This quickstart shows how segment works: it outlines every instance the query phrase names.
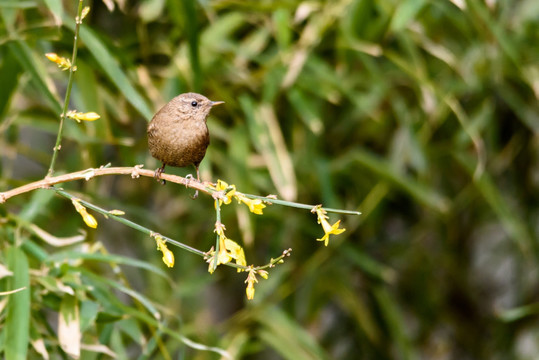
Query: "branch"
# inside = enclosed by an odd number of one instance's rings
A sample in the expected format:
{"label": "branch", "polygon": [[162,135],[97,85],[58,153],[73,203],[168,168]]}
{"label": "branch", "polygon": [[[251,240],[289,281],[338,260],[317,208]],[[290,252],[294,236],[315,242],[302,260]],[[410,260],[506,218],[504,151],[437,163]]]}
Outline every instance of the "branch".
{"label": "branch", "polygon": [[[130,175],[134,179],[143,176],[154,178],[154,170],[141,169],[143,165],[136,165],[133,167],[109,167],[91,168],[80,171],[53,177],[48,177],[4,192],[0,192],[0,204],[6,202],[9,198],[38,189],[45,189],[57,184],[84,179],[87,181],[97,176],[112,175]],[[207,186],[215,184],[208,182],[200,182],[196,180],[175,175],[163,173],[160,178],[170,182],[180,184],[207,194],[219,199],[226,199],[226,194],[222,191],[217,191]],[[311,205],[292,202],[277,199],[273,196],[264,197],[255,195],[241,193],[250,199],[260,199],[267,203],[282,205],[311,210],[316,205]],[[340,213],[348,215],[360,215],[360,211],[354,211],[328,208],[322,207],[326,212]]]}
{"label": "branch", "polygon": [[[142,165],[137,165],[133,167],[106,167],[94,168],[57,176],[45,178],[13,189],[5,192],[0,192],[0,203],[6,202],[9,198],[38,189],[50,188],[54,185],[67,182],[79,180],[89,180],[97,176],[112,175],[130,175],[134,179],[143,176],[154,178],[154,170],[142,169]],[[190,179],[175,175],[163,173],[160,177],[169,182],[181,184],[211,195],[214,192],[201,183],[196,180]]]}

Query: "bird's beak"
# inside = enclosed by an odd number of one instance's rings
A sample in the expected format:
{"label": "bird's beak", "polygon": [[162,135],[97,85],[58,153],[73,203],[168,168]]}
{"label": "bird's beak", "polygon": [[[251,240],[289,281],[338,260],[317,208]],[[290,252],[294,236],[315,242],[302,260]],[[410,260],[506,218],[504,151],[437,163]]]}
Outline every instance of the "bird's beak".
{"label": "bird's beak", "polygon": [[211,101],[211,103],[212,107],[220,104],[224,104],[226,102],[222,101]]}

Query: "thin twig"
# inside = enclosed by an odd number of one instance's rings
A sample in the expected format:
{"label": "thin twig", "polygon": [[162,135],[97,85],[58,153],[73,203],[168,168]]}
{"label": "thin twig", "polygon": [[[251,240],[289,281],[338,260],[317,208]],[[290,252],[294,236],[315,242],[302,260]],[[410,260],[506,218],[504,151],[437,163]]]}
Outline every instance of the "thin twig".
{"label": "thin twig", "polygon": [[[247,197],[253,199],[259,199],[269,203],[281,205],[298,208],[312,210],[315,205],[311,205],[294,202],[287,201],[278,199],[274,199],[273,197],[265,197],[256,195],[241,193]],[[357,211],[338,209],[322,207],[327,212],[339,213],[347,215],[361,215],[361,212]]]}
{"label": "thin twig", "polygon": [[[105,216],[110,218],[134,229],[151,236],[156,233],[151,230],[147,228],[122,217],[123,216],[115,215],[107,210],[101,208],[93,204],[78,198],[76,199],[86,207],[102,214]],[[174,245],[185,250],[200,256],[205,256],[206,253],[200,250],[191,247],[185,244],[175,240],[162,235],[160,235],[166,242]],[[71,200],[75,198],[74,196],[67,192],[59,189],[54,189],[56,193]]]}
{"label": "thin twig", "polygon": [[[75,199],[86,207],[103,215],[108,218],[112,219],[143,233],[151,237],[155,235],[155,232],[147,228],[129,220],[119,215],[115,215],[113,212],[104,209],[86,201],[76,197],[65,191],[60,189],[52,188],[57,194],[71,200]],[[205,257],[209,254],[207,253],[192,247],[181,242],[160,234],[159,233],[160,238],[164,240],[167,243],[173,245],[197,255]],[[284,257],[289,256],[291,249],[289,249],[284,251],[282,255],[274,259],[273,258],[266,264],[255,267],[253,268],[256,270],[264,269],[273,267],[281,261]],[[224,263],[224,265],[244,270],[249,270],[248,266],[239,265],[231,262]],[[218,244],[215,253],[215,258],[218,259]]]}
{"label": "thin twig", "polygon": [[[212,272],[215,271],[218,265],[219,258],[220,244],[220,236],[219,232],[216,231],[215,255],[214,256],[213,264],[211,264],[212,268]],[[221,207],[220,203],[218,199],[214,200],[216,212],[216,227],[219,226],[219,227],[223,226],[221,222]]]}
{"label": "thin twig", "polygon": [[68,111],[71,92],[73,81],[74,73],[76,69],[77,46],[79,35],[79,31],[80,25],[82,21],[82,10],[83,0],[79,0],[78,10],[76,20],[73,49],[71,62],[71,66],[69,69],[69,73],[68,82],[65,95],[63,108],[60,120],[59,128],[55,145],[53,149],[53,153],[50,165],[47,173],[47,177],[51,177],[53,175],[55,163],[60,149],[63,131],[63,127]]}

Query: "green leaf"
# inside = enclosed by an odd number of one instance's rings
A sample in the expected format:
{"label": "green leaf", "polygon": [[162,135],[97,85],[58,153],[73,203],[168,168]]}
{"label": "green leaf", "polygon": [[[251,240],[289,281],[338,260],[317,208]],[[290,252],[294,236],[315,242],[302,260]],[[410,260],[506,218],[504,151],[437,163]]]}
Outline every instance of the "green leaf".
{"label": "green leaf", "polygon": [[346,244],[345,246],[339,248],[339,249],[343,256],[349,259],[356,265],[364,272],[369,275],[377,279],[387,282],[391,282],[395,281],[397,274],[395,270],[378,262],[378,261],[369,256],[361,250],[357,248],[350,244]]}
{"label": "green leaf", "polygon": [[[42,62],[37,60],[29,45],[27,43],[20,40],[13,40],[8,43],[7,46],[25,70],[30,75],[33,85],[39,93],[43,95],[44,99],[47,100],[53,111],[59,115],[61,113],[62,109],[56,90],[52,81],[48,75],[46,70]],[[47,59],[44,56],[43,54],[43,59]]]}
{"label": "green leaf", "polygon": [[[536,242],[528,230],[525,224],[514,208],[510,207],[508,202],[498,187],[497,187],[492,178],[487,172],[483,172],[481,176],[473,182],[475,186],[500,220],[503,226],[509,235],[515,242],[524,255],[529,255],[531,250],[536,249]],[[458,152],[455,157],[471,176],[473,172],[472,163],[470,157]],[[536,250],[534,256],[539,256]]]}
{"label": "green leaf", "polygon": [[165,4],[165,0],[146,0],[141,2],[139,6],[138,13],[142,21],[147,22],[145,23],[151,22],[156,20],[162,16]]}
{"label": "green leaf", "polygon": [[276,308],[257,311],[255,316],[262,327],[259,331],[258,335],[262,341],[268,344],[284,358],[292,360],[301,359],[305,360],[314,359],[329,359],[322,349],[308,332],[296,322],[291,319],[283,312]]}
{"label": "green leaf", "polygon": [[94,326],[96,321],[100,306],[97,302],[89,300],[81,301],[80,312],[80,328],[83,333],[88,329]]}
{"label": "green leaf", "polygon": [[251,98],[244,96],[239,99],[246,116],[252,141],[255,146],[264,159],[274,184],[283,198],[290,201],[295,199],[297,194],[297,187],[295,174],[291,156],[286,147],[282,133],[273,108],[270,104],[261,104],[256,106]]}
{"label": "green leaf", "polygon": [[17,58],[13,54],[13,52],[8,52],[2,59],[0,66],[0,74],[2,74],[2,86],[0,86],[0,118],[4,115],[8,109],[12,95],[14,94],[17,89],[17,85],[20,74],[22,69]]}
{"label": "green leaf", "polygon": [[64,12],[63,10],[62,1],[58,0],[44,0],[44,2],[49,9],[53,15],[55,19],[55,21],[57,25],[61,25],[61,23],[63,16]]}
{"label": "green leaf", "polygon": [[25,204],[22,210],[19,215],[19,217],[29,222],[33,221],[37,216],[45,212],[50,201],[54,196],[54,192],[48,190],[40,189],[32,192],[30,200]]}
{"label": "green leaf", "polygon": [[[113,56],[111,52],[99,38],[92,29],[82,24],[80,30],[80,37],[89,50],[92,54],[102,70],[122,93],[125,99],[142,115],[149,121],[153,116],[154,112],[143,97],[139,93],[132,84]],[[75,24],[71,19],[67,18],[64,22],[66,26],[73,31],[75,30]]]}
{"label": "green leaf", "polygon": [[390,27],[393,32],[399,32],[406,28],[410,22],[414,20],[414,19],[422,8],[426,5],[427,1],[425,0],[407,0],[398,2],[398,5],[393,16]]}
{"label": "green leaf", "polygon": [[395,186],[403,190],[421,203],[442,213],[448,212],[451,201],[441,194],[435,189],[412,178],[403,174],[395,169],[388,161],[364,150],[357,149],[344,156],[342,161],[337,162],[335,166],[341,168],[347,166],[350,161],[356,162],[365,167],[370,171]]}
{"label": "green leaf", "polygon": [[505,322],[512,322],[520,320],[527,317],[536,316],[539,312],[539,303],[533,303],[527,305],[521,306],[506,310],[502,310],[497,314],[498,318]]}
{"label": "green leaf", "polygon": [[189,57],[192,79],[192,86],[195,91],[200,91],[201,87],[202,76],[200,62],[199,50],[200,43],[198,27],[198,19],[196,6],[196,2],[192,1],[182,1],[185,26],[184,29],[184,33],[187,38],[189,49]]}
{"label": "green leaf", "polygon": [[324,125],[320,117],[320,108],[317,101],[308,96],[302,91],[294,87],[287,91],[287,96],[296,113],[309,129],[311,131],[315,134],[320,134],[324,129]]}
{"label": "green leaf", "polygon": [[170,279],[167,273],[161,269],[147,262],[123,256],[102,254],[98,253],[87,253],[72,251],[61,251],[49,256],[47,260],[53,262],[57,262],[69,260],[75,260],[80,259],[98,261],[108,263],[127,265],[147,270],[152,272],[166,279]]}
{"label": "green leaf", "polygon": [[403,315],[398,305],[393,297],[391,297],[389,291],[385,288],[380,286],[374,287],[374,296],[377,300],[381,310],[381,313],[387,323],[387,328],[390,332],[394,342],[393,342],[397,348],[397,352],[401,355],[403,359],[418,359],[418,355],[414,351],[411,341],[407,334]]}
{"label": "green leaf", "polygon": [[96,282],[102,283],[114,288],[130,296],[134,299],[138,300],[150,313],[154,318],[159,319],[161,318],[161,314],[159,312],[150,300],[146,297],[140,293],[134,290],[115,281],[109,279],[105,277],[97,275],[89,271],[81,270],[82,273],[87,277],[92,279]]}
{"label": "green leaf", "polygon": [[29,330],[31,309],[30,304],[30,286],[29,267],[27,258],[24,252],[18,247],[8,247],[6,251],[6,259],[9,270],[13,272],[13,276],[8,278],[8,290],[13,290],[22,288],[26,289],[10,295],[9,294],[6,312],[7,312],[4,329],[5,333],[5,360],[23,360],[27,359],[27,354],[30,338]]}

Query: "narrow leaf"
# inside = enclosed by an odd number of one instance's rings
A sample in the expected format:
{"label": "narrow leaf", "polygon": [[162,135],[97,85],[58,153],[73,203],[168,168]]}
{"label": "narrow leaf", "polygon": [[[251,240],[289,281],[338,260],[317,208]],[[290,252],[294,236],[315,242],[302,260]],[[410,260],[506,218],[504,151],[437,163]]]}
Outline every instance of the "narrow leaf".
{"label": "narrow leaf", "polygon": [[25,288],[26,289],[9,295],[7,307],[7,314],[3,331],[5,331],[5,351],[4,355],[6,360],[25,360],[27,357],[27,352],[30,340],[29,328],[30,322],[30,288],[28,260],[24,252],[19,247],[9,247],[6,252],[6,257],[8,268],[13,272],[13,276],[8,279],[8,289],[12,290],[16,289]]}
{"label": "narrow leaf", "polygon": [[78,301],[76,297],[66,294],[63,298],[60,307],[58,322],[58,337],[61,348],[69,355],[73,358],[78,359],[80,356],[81,337],[80,326],[80,321]]}
{"label": "narrow leaf", "polygon": [[[154,113],[146,101],[135,88],[117,62],[114,58],[112,54],[98,37],[94,31],[82,24],[80,30],[80,37],[104,72],[115,85],[122,93],[125,99],[127,99],[135,109],[149,121],[152,117]],[[73,21],[69,19],[64,19],[65,25],[74,32],[75,26]]]}

